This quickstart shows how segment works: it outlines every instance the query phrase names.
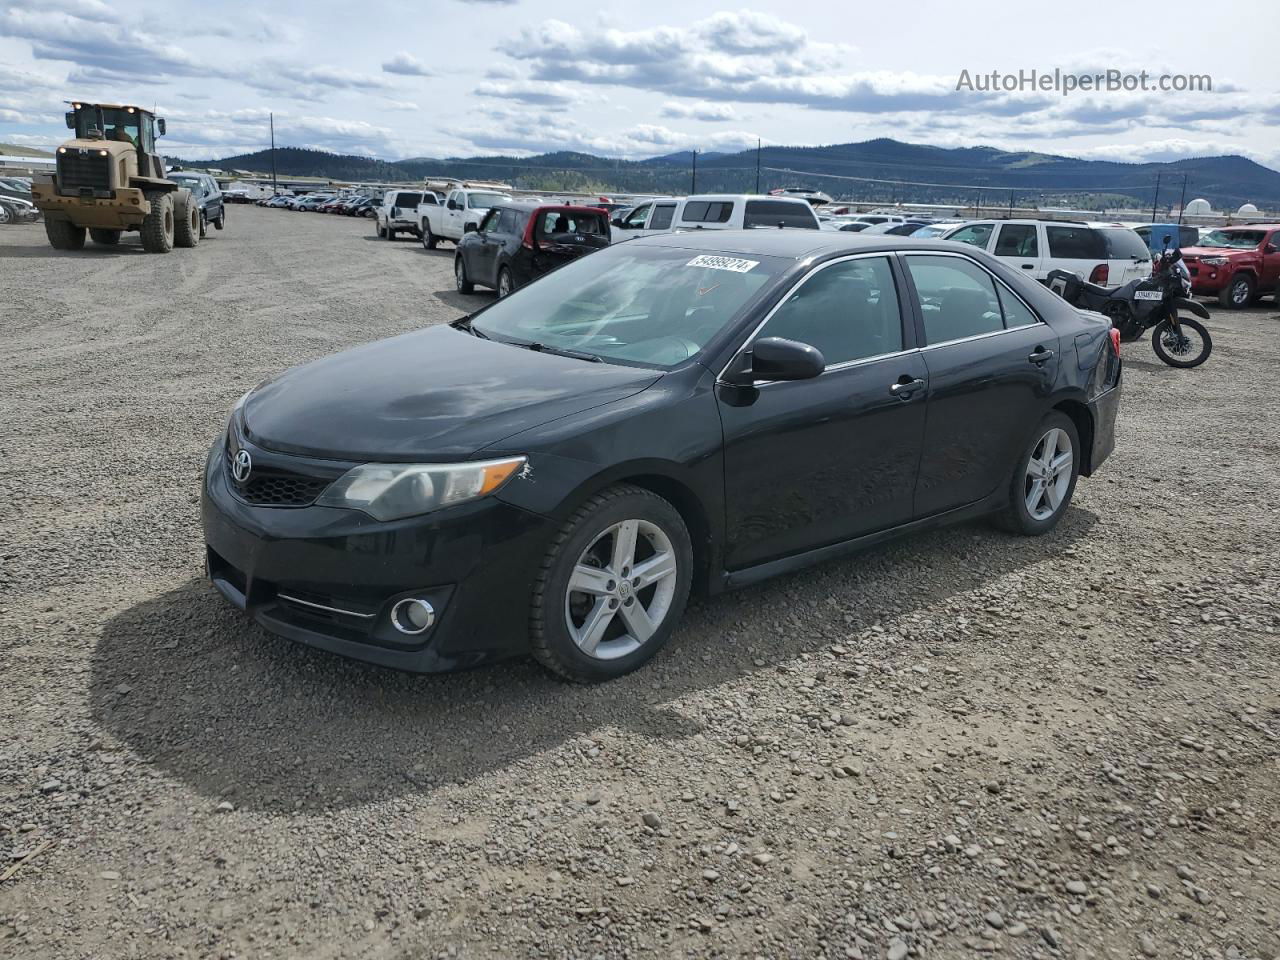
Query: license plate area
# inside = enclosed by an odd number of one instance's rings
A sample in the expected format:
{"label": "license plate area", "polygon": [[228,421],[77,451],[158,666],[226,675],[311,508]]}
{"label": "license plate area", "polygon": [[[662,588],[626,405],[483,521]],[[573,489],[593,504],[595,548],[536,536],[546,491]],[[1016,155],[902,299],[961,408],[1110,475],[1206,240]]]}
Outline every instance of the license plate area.
{"label": "license plate area", "polygon": [[1163,299],[1163,294],[1159,291],[1136,291],[1134,295],[1135,300],[1156,301]]}

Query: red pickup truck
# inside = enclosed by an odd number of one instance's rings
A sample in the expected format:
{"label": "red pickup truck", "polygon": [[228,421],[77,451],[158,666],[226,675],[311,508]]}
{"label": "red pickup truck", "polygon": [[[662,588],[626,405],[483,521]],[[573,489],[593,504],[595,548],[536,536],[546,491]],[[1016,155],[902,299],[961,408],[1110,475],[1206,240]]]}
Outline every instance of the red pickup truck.
{"label": "red pickup truck", "polygon": [[1222,307],[1238,309],[1253,304],[1264,294],[1271,293],[1280,301],[1280,225],[1251,225],[1221,228],[1202,233],[1198,245],[1183,250],[1184,261],[1191,274],[1193,293],[1204,296],[1217,296]]}

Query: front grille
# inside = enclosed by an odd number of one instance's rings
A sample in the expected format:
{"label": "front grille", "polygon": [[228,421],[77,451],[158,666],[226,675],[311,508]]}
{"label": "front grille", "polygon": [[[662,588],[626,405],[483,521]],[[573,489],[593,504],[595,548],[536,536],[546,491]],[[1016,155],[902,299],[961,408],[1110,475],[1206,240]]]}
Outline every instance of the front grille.
{"label": "front grille", "polygon": [[103,157],[95,151],[84,155],[69,149],[67,153],[58,155],[57,167],[60,191],[73,192],[81,189],[110,190],[109,157]]}
{"label": "front grille", "polygon": [[228,475],[233,492],[243,500],[256,506],[301,507],[311,505],[332,482],[332,478],[319,478],[283,470],[254,467],[246,483],[240,484],[233,479],[230,472],[232,456],[229,448],[226,452]]}

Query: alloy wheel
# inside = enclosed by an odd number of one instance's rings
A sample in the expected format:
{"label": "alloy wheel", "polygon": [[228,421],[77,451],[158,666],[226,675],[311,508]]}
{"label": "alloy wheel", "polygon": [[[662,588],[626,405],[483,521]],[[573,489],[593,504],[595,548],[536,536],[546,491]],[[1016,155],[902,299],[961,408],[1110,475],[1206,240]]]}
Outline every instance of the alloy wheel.
{"label": "alloy wheel", "polygon": [[1055,427],[1047,431],[1035,446],[1027,463],[1025,475],[1025,503],[1029,515],[1036,521],[1043,521],[1052,517],[1061,506],[1070,488],[1072,479],[1073,453],[1070,436],[1063,430]]}
{"label": "alloy wheel", "polygon": [[512,291],[512,284],[510,272],[504,269],[499,275],[498,298],[504,298],[509,296]]}
{"label": "alloy wheel", "polygon": [[465,284],[465,268],[460,256],[455,259],[455,284],[458,291],[463,293],[463,288]]}
{"label": "alloy wheel", "polygon": [[1232,287],[1231,294],[1233,303],[1239,305],[1243,305],[1247,302],[1250,292],[1250,286],[1247,280],[1242,278],[1234,283]]}
{"label": "alloy wheel", "polygon": [[571,574],[565,598],[565,617],[571,639],[584,654],[602,661],[626,657],[644,645],[662,625],[672,607],[677,581],[677,555],[669,537],[658,525],[646,520],[630,519],[614,524],[602,532],[581,554]]}

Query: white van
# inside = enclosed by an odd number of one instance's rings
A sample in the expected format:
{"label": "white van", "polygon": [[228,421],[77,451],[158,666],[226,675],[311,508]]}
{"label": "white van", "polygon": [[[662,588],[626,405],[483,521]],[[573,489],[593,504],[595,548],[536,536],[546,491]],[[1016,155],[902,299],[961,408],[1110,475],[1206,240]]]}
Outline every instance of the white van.
{"label": "white van", "polygon": [[655,234],[701,229],[724,230],[785,227],[817,230],[821,226],[812,206],[803,199],[763,195],[741,195],[715,194],[673,198],[659,198],[639,204],[612,221],[615,242]]}
{"label": "white van", "polygon": [[1113,286],[1150,275],[1150,258],[1141,239],[1129,228],[1117,225],[1092,224],[1076,221],[1047,221],[1027,219],[977,221],[959,224],[940,238],[977,246],[1041,282],[1054,270],[1067,270],[1094,284]]}

